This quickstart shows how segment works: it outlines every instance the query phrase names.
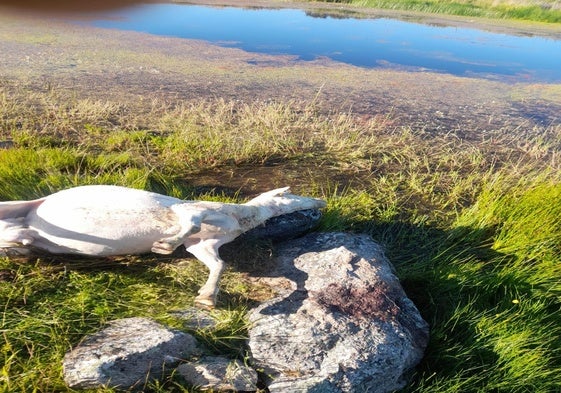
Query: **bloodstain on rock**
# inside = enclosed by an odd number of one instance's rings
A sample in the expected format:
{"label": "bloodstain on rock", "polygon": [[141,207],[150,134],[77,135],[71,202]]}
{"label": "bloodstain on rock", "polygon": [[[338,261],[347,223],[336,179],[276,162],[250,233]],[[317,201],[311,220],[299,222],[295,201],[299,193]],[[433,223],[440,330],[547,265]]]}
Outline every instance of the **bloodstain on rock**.
{"label": "bloodstain on rock", "polygon": [[337,311],[350,316],[362,318],[377,318],[385,321],[396,318],[400,312],[400,308],[396,302],[399,297],[399,291],[385,283],[380,283],[376,285],[361,287],[346,286],[336,283],[329,284],[322,292],[316,293],[316,298],[319,304],[333,311]]}

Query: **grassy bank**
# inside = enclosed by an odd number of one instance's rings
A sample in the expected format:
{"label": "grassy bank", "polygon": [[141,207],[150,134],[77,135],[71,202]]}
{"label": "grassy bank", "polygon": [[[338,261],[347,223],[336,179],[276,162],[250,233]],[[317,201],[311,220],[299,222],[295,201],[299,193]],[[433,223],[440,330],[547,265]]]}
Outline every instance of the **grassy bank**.
{"label": "grassy bank", "polygon": [[[408,293],[431,326],[431,343],[408,391],[415,392],[551,392],[561,387],[561,260],[561,177],[558,165],[561,130],[551,130],[552,138],[526,141],[496,140],[492,146],[471,144],[454,137],[435,137],[418,130],[392,127],[387,118],[366,119],[349,114],[319,112],[313,102],[270,102],[244,103],[219,100],[182,104],[154,101],[141,105],[80,99],[53,88],[32,92],[21,86],[5,85],[0,92],[0,200],[32,198],[74,185],[109,183],[159,191],[181,197],[242,201],[247,191],[197,186],[190,180],[210,166],[222,172],[260,168],[264,174],[260,179],[265,189],[274,184],[266,175],[269,168],[294,166],[303,168],[292,184],[298,192],[326,198],[329,202],[320,229],[365,232],[384,245]],[[189,307],[207,272],[197,261],[145,256],[111,261],[46,257],[26,259],[0,258],[0,297],[1,315],[0,392],[37,392],[68,391],[61,378],[61,361],[65,351],[112,319],[131,316],[146,316],[185,330],[172,311]],[[223,254],[232,267],[225,276],[216,317],[220,322],[214,330],[193,332],[221,352],[244,356],[239,347],[245,333],[244,309],[249,303],[263,299],[270,292],[251,283],[244,272],[269,260],[274,245],[262,244],[227,247]],[[166,382],[149,386],[154,392],[191,391],[171,376]]]}
{"label": "grassy bank", "polygon": [[460,0],[343,0],[339,1],[335,0],[330,2],[352,3],[359,6],[385,9],[415,11],[422,12],[473,17],[480,17],[496,19],[512,19],[552,23],[561,23],[561,3],[557,0],[543,0],[539,1],[525,0],[502,0],[498,1],[490,0],[478,0],[474,1]]}

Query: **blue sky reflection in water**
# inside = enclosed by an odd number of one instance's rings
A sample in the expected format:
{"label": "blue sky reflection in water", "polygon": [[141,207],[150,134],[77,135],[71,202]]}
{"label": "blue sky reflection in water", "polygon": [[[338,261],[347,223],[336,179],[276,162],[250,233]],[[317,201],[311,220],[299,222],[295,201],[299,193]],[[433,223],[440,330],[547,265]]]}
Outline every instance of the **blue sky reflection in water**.
{"label": "blue sky reflection in water", "polygon": [[278,10],[264,9],[220,8],[175,4],[148,4],[114,12],[93,22],[94,26],[146,32],[152,34],[204,40],[224,46],[235,47],[251,52],[274,54],[292,55],[301,60],[313,60],[319,57],[327,57],[334,60],[363,67],[399,67],[414,70],[427,70],[465,76],[474,76],[490,78],[506,78],[515,81],[535,81],[556,82],[561,81],[561,41],[539,37],[526,37],[492,33],[474,29],[430,26],[391,19],[349,19],[310,17],[303,10],[284,9]]}

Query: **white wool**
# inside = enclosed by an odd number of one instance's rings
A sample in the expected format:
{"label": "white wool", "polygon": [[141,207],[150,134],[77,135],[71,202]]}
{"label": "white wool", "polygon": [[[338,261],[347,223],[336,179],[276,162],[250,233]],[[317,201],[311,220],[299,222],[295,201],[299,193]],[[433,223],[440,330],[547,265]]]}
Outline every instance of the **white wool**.
{"label": "white wool", "polygon": [[30,246],[53,253],[79,254],[97,256],[109,256],[152,252],[169,254],[182,245],[208,267],[210,272],[207,282],[201,289],[196,301],[205,306],[214,306],[219,281],[224,265],[218,254],[218,248],[246,231],[264,223],[268,218],[301,210],[325,207],[325,201],[289,194],[288,187],[264,193],[244,204],[223,203],[202,201],[187,201],[151,192],[116,186],[96,185],[78,187],[61,191],[41,199],[30,201],[0,202],[0,248]]}

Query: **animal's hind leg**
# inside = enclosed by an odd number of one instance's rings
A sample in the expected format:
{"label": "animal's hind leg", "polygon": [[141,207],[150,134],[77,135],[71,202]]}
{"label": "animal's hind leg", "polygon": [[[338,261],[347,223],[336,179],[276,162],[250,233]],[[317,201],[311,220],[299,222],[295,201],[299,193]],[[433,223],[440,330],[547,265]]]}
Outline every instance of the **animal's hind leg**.
{"label": "animal's hind leg", "polygon": [[184,205],[173,205],[171,208],[177,216],[180,227],[180,231],[176,235],[161,239],[153,243],[151,250],[153,252],[161,254],[170,254],[179,246],[184,243],[186,238],[192,234],[199,232],[201,229],[202,220],[204,215],[203,211],[197,210],[193,211],[185,208]]}
{"label": "animal's hind leg", "polygon": [[30,252],[25,247],[32,245],[34,241],[35,230],[27,229],[24,216],[18,218],[12,218],[0,219],[0,256],[25,255]]}

